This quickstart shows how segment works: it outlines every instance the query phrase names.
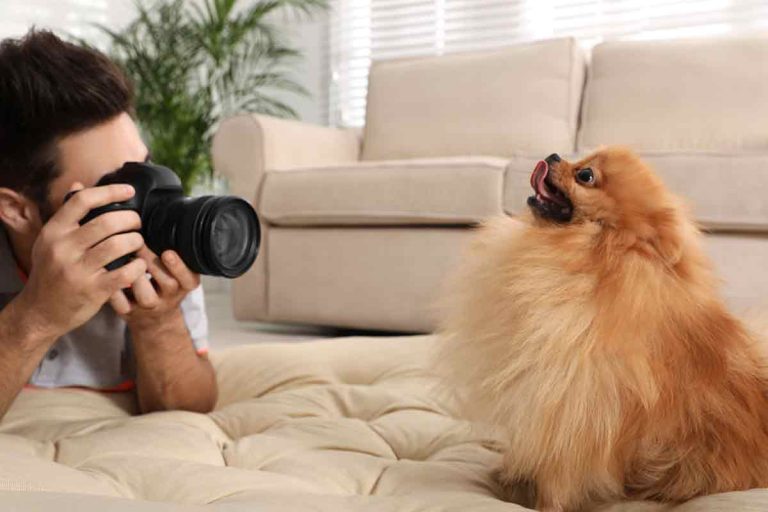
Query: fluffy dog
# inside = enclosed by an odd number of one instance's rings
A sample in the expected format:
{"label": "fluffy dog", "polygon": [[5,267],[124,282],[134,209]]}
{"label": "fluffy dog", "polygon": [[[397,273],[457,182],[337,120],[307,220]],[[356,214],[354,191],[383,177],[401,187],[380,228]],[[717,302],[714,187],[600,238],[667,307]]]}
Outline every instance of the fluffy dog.
{"label": "fluffy dog", "polygon": [[518,219],[500,218],[487,222],[470,248],[463,265],[450,288],[441,333],[444,339],[440,359],[452,384],[458,386],[475,416],[501,427],[508,442],[499,475],[504,484],[533,483],[538,509],[580,511],[601,502],[625,499],[680,501],[704,494],[768,486],[768,404],[763,354],[755,336],[725,309],[709,262],[700,246],[700,234],[679,201],[635,154],[623,148],[605,148],[574,164],[552,155],[537,165],[531,177],[530,213]]}

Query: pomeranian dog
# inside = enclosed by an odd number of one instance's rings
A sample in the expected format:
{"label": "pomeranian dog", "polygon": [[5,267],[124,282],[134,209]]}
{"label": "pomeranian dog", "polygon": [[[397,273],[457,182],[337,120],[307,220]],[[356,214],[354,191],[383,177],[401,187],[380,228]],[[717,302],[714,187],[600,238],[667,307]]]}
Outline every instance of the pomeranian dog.
{"label": "pomeranian dog", "polygon": [[498,477],[505,486],[526,484],[534,489],[537,509],[556,511],[584,510],[601,503],[627,499],[646,499],[677,502],[704,494],[768,486],[768,405],[764,358],[757,338],[725,309],[710,263],[700,247],[700,233],[679,200],[635,154],[623,148],[605,148],[573,164],[554,154],[537,164],[531,177],[530,213],[520,218],[496,218],[483,226],[450,286],[441,329],[442,341],[440,357],[452,386],[457,386],[473,416],[500,427],[506,444]]}

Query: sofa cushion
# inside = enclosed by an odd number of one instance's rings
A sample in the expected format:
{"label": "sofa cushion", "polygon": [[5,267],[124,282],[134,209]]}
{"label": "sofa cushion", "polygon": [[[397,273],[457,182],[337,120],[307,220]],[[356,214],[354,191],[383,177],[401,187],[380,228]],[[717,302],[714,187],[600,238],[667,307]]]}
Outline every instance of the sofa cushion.
{"label": "sofa cushion", "polygon": [[266,294],[266,308],[271,321],[402,332],[432,332],[437,326],[436,304],[442,291],[441,284],[460,262],[462,250],[474,236],[475,230],[464,226],[318,227],[310,228],[280,226],[268,230],[268,246],[264,256],[267,261],[269,279]]}
{"label": "sofa cushion", "polygon": [[[713,231],[747,231],[768,232],[768,153],[729,154],[725,153],[685,153],[643,152],[640,157],[650,164],[673,192],[685,198],[693,213],[694,217],[705,229]],[[536,161],[531,159],[512,159],[509,164],[505,179],[504,208],[507,213],[518,214],[527,208],[525,200],[531,193],[529,178]],[[567,156],[568,160],[579,156]]]}
{"label": "sofa cushion", "polygon": [[594,48],[586,87],[579,146],[584,150],[604,144],[627,144],[639,150],[689,150],[722,151],[768,149],[768,65],[768,36],[750,38],[708,39],[668,41],[607,42]]}
{"label": "sofa cushion", "polygon": [[464,157],[455,158],[368,162],[353,165],[273,171],[266,174],[259,203],[261,216],[271,224],[291,226],[312,225],[393,225],[416,224],[463,224],[476,222],[489,215],[501,213],[501,201],[503,177],[507,161],[499,158]]}
{"label": "sofa cushion", "polygon": [[370,72],[362,159],[372,160],[469,155],[511,156],[518,153],[535,154],[547,151],[567,152],[573,149],[584,74],[584,57],[574,39],[565,38],[518,45],[499,50],[374,62]]}
{"label": "sofa cushion", "polygon": [[758,154],[698,154],[694,153],[682,154],[648,154],[642,155],[646,161],[651,164],[670,189],[687,200],[695,217],[704,228],[714,231],[757,231],[768,232],[768,153]]}

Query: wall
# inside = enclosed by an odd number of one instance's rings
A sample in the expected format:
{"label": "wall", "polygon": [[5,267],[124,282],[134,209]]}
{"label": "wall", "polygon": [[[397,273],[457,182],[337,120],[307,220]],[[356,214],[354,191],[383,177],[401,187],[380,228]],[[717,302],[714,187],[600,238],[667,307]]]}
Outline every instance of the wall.
{"label": "wall", "polygon": [[278,27],[284,30],[288,40],[302,53],[303,58],[295,64],[293,75],[294,79],[309,91],[309,96],[304,97],[293,94],[280,94],[280,98],[293,107],[297,112],[302,120],[313,123],[328,124],[328,103],[329,65],[328,36],[329,25],[327,13],[316,16],[316,21],[308,21],[304,19],[297,19],[296,15],[282,13],[275,22]]}
{"label": "wall", "polygon": [[[7,37],[17,37],[24,34],[33,25],[43,28],[50,28],[60,33],[83,37],[98,43],[105,39],[93,24],[101,24],[117,29],[131,20],[134,14],[133,2],[129,0],[0,0],[0,39]],[[291,93],[280,93],[279,97],[296,110],[301,119],[309,122],[327,124],[328,114],[327,92],[328,88],[328,14],[319,14],[314,22],[294,13],[282,12],[275,17],[274,23],[285,32],[287,39],[302,53],[303,58],[294,64],[293,78],[310,92],[309,96],[305,97]]]}
{"label": "wall", "polygon": [[130,20],[134,12],[133,3],[129,0],[0,0],[0,38],[21,36],[32,26],[54,30],[60,34],[86,38],[97,43],[105,40],[96,24],[108,26],[113,29],[118,29]]}

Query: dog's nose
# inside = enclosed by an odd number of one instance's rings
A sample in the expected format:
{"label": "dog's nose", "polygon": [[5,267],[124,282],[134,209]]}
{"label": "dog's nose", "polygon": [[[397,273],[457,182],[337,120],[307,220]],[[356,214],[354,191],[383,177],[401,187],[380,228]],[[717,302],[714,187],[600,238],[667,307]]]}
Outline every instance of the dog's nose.
{"label": "dog's nose", "polygon": [[546,163],[551,166],[553,164],[561,161],[561,159],[558,154],[554,153],[545,158]]}

